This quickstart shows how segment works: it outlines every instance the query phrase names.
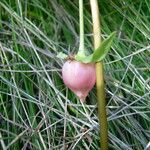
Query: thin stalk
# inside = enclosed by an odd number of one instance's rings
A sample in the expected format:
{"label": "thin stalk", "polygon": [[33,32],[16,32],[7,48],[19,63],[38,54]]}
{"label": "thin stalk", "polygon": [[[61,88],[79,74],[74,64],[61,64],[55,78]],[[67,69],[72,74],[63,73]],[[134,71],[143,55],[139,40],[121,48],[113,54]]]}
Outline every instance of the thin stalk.
{"label": "thin stalk", "polygon": [[84,24],[83,11],[83,0],[79,0],[79,16],[80,30],[80,39],[79,50],[78,54],[83,55],[83,57],[85,53],[84,52]]}
{"label": "thin stalk", "polygon": [[[101,150],[108,150],[108,126],[107,122],[106,107],[105,89],[104,80],[103,63],[104,62],[99,62],[97,63],[96,64],[96,81],[97,93],[98,109],[98,113],[100,128],[100,136]],[[93,26],[94,46],[95,49],[99,47],[101,42],[101,33],[100,28],[99,11],[98,4],[97,0],[90,0],[91,10],[92,14]]]}

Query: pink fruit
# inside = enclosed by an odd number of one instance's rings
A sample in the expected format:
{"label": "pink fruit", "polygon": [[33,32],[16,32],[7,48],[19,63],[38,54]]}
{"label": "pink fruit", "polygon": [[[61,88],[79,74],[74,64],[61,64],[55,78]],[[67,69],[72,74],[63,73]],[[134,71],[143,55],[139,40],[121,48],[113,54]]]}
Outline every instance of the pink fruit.
{"label": "pink fruit", "polygon": [[63,80],[66,86],[70,89],[79,97],[81,101],[84,101],[87,96],[89,92],[93,87],[96,81],[95,65],[96,64],[92,63],[87,64],[83,63],[73,60],[67,60],[63,66],[62,70],[62,74]]}

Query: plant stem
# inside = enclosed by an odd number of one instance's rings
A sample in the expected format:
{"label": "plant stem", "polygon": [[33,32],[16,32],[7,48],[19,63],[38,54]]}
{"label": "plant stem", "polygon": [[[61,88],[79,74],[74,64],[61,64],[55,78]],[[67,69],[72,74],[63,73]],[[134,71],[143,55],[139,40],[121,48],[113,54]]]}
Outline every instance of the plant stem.
{"label": "plant stem", "polygon": [[[105,91],[104,78],[103,66],[103,62],[99,62],[97,63],[96,64],[96,81],[97,93],[98,109],[98,113],[100,128],[100,136],[101,150],[108,150],[108,126],[107,122],[106,107]],[[92,15],[93,25],[94,47],[95,49],[99,47],[101,42],[101,36],[100,25],[99,14],[99,10],[97,0],[90,0],[91,9]]]}
{"label": "plant stem", "polygon": [[79,20],[80,24],[80,39],[79,50],[78,54],[79,54],[84,56],[85,52],[84,54],[84,25],[83,12],[83,0],[79,0],[79,18],[80,22]]}

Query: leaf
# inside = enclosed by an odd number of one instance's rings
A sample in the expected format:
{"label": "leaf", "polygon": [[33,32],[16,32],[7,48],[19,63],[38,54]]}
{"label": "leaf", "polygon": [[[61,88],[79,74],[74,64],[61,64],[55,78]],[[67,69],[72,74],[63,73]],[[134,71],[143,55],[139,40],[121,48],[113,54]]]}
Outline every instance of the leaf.
{"label": "leaf", "polygon": [[100,61],[105,58],[105,57],[109,51],[113,40],[116,34],[116,32],[112,32],[114,33],[111,33],[109,37],[101,43],[101,45],[94,51],[92,61],[95,62]]}
{"label": "leaf", "polygon": [[92,54],[88,56],[84,56],[77,54],[75,57],[76,60],[81,62],[86,63],[96,62],[100,61],[105,58],[105,57],[109,51],[113,40],[116,34],[116,32],[112,32],[114,33],[111,33],[109,37],[101,43],[101,45],[95,50],[94,50],[93,54]]}
{"label": "leaf", "polygon": [[69,56],[67,55],[62,52],[61,52],[59,53],[58,53],[57,57],[61,59],[65,59]]}

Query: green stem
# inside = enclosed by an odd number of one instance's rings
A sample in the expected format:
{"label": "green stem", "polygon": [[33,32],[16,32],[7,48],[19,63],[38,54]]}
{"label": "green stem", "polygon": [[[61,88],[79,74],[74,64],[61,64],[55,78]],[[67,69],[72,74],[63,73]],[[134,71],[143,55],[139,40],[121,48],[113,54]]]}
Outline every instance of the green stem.
{"label": "green stem", "polygon": [[82,56],[85,56],[84,49],[84,24],[83,11],[83,0],[79,0],[79,15],[80,29],[80,41],[78,54]]}
{"label": "green stem", "polygon": [[[100,136],[101,150],[108,150],[108,127],[107,120],[106,105],[105,90],[103,66],[103,62],[100,62],[96,63],[96,81],[97,93],[98,109],[98,113],[100,128]],[[95,50],[96,49],[100,46],[101,40],[100,24],[99,15],[99,11],[98,4],[97,0],[90,0],[91,10],[92,14],[93,26],[94,46]]]}

